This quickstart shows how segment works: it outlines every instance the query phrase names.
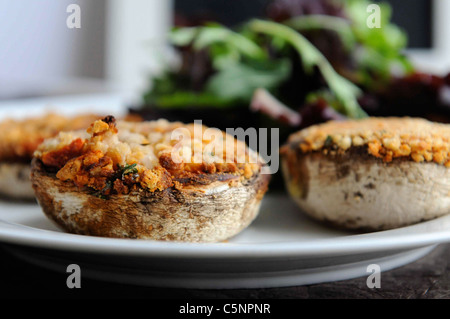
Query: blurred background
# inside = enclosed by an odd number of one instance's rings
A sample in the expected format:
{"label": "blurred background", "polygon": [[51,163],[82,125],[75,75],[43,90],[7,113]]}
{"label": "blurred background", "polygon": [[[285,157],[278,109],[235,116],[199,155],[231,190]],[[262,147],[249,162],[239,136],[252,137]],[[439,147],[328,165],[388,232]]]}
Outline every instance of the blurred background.
{"label": "blurred background", "polygon": [[[163,0],[133,0],[129,1],[117,0],[44,0],[40,1],[28,0],[14,1],[0,0],[0,98],[5,99],[29,97],[45,95],[102,92],[113,90],[119,90],[127,93],[142,89],[142,82],[151,72],[155,62],[152,52],[153,41],[162,41],[172,21],[172,2]],[[68,29],[66,22],[71,13],[66,11],[70,4],[78,4],[81,12],[81,28]]]}
{"label": "blurred background", "polygon": [[[151,77],[159,71],[162,59],[167,59],[165,35],[174,23],[184,23],[186,19],[212,19],[229,26],[239,24],[250,17],[263,16],[268,0],[120,0],[22,0],[18,1],[0,0],[0,99],[12,99],[51,95],[113,91],[122,93],[128,103],[140,103],[141,93],[148,88]],[[436,73],[446,72],[450,67],[450,1],[446,0],[389,0],[393,8],[393,22],[404,28],[408,35],[408,52],[413,60],[426,69]],[[81,7],[81,29],[68,29],[65,21],[70,14],[66,12],[67,6],[73,3]]]}
{"label": "blurred background", "polygon": [[[112,114],[119,110],[138,114],[145,119],[163,118],[188,122],[201,119],[205,125],[222,129],[233,127],[278,128],[277,142],[283,143],[291,133],[307,126],[334,119],[374,116],[413,116],[450,124],[450,0],[392,0],[380,1],[358,0],[79,0],[0,0],[0,115],[11,116],[11,110],[21,109],[17,116],[28,115],[45,104],[57,105],[71,110],[90,109],[95,105]],[[381,5],[382,27],[373,29],[367,26],[368,6],[373,3]],[[67,22],[75,12],[67,10],[74,3],[80,10],[80,28],[69,28]]]}

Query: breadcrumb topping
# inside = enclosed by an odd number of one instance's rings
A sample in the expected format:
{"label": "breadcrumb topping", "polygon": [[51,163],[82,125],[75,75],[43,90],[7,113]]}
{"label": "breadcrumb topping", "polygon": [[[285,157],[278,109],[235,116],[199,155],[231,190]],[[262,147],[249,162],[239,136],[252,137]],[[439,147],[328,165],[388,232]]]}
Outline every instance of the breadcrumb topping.
{"label": "breadcrumb topping", "polygon": [[62,131],[83,129],[90,125],[93,121],[102,117],[101,115],[91,114],[85,114],[69,117],[51,113],[37,117],[29,118],[22,120],[8,119],[1,122],[0,127],[1,136],[0,143],[0,161],[30,161],[36,148],[44,139],[56,136],[60,132]]}
{"label": "breadcrumb topping", "polygon": [[48,168],[57,171],[56,177],[63,181],[71,181],[80,187],[88,187],[101,193],[99,195],[126,194],[141,187],[149,191],[159,191],[188,182],[206,184],[218,179],[250,178],[261,169],[261,162],[257,154],[248,148],[245,143],[237,140],[224,132],[198,124],[184,124],[180,122],[169,122],[163,119],[154,121],[133,123],[125,121],[117,121],[112,116],[93,122],[85,133],[77,132],[64,132],[53,138],[45,140],[38,148],[34,155]]}
{"label": "breadcrumb topping", "polygon": [[390,162],[395,158],[403,158],[418,162],[433,162],[450,167],[450,125],[432,122],[419,118],[374,118],[360,120],[334,121],[309,127],[290,136],[287,145],[282,148],[291,147],[298,148],[304,153],[316,151],[322,151],[326,154],[346,151],[354,147],[365,147],[368,154],[381,159],[385,162]]}

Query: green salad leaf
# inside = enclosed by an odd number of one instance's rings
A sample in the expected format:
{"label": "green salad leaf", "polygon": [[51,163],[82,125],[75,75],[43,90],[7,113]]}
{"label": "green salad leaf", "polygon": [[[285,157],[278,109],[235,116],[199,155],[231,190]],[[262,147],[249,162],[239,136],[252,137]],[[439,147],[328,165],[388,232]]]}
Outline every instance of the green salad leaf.
{"label": "green salad leaf", "polygon": [[303,16],[300,16],[289,19],[282,23],[300,32],[304,31],[313,30],[328,30],[336,32],[339,35],[344,46],[348,51],[352,50],[356,45],[357,41],[350,21],[346,19],[339,17],[323,15],[307,15]]}
{"label": "green salad leaf", "polygon": [[175,73],[166,72],[153,81],[153,89],[144,96],[145,103],[157,105],[164,108],[179,108],[184,106],[207,107],[226,107],[238,103],[248,103],[257,88],[264,88],[268,90],[274,90],[290,76],[290,61],[285,58],[278,59],[270,58],[267,52],[250,38],[217,24],[210,24],[205,26],[185,28],[174,28],[170,34],[172,44],[180,46],[191,46],[195,50],[208,50],[215,72],[208,80],[204,89],[200,92],[184,89],[176,85],[177,81]]}
{"label": "green salad leaf", "polygon": [[279,83],[287,79],[290,73],[290,61],[287,59],[282,59],[278,60],[255,60],[229,64],[220,69],[218,73],[212,76],[205,90],[219,97],[236,101],[246,102],[250,100],[255,90],[259,88],[264,88],[270,91],[276,89]]}
{"label": "green salad leaf", "polygon": [[314,46],[303,36],[295,30],[285,25],[270,21],[259,20],[257,19],[250,22],[249,28],[257,32],[263,33],[271,36],[280,38],[284,40],[294,47],[302,61],[305,70],[311,73],[314,67],[317,67],[326,81],[330,89],[341,104],[337,111],[354,118],[358,118],[367,116],[365,112],[360,108],[357,98],[361,91],[358,87],[348,80],[337,73],[319,50]]}
{"label": "green salad leaf", "polygon": [[[182,46],[192,45],[194,50],[201,50],[207,48],[217,52],[213,55],[213,60],[218,58],[221,54],[217,54],[218,51],[219,51],[228,55],[232,52],[234,53],[236,58],[247,57],[253,59],[259,60],[267,58],[266,52],[253,41],[239,33],[218,24],[213,24],[211,23],[205,26],[182,28],[173,28],[169,35],[169,39],[173,45]],[[220,47],[222,50],[216,50]]]}
{"label": "green salad leaf", "polygon": [[376,81],[388,81],[393,72],[406,74],[410,73],[414,70],[412,64],[405,56],[403,52],[407,44],[407,36],[405,32],[397,26],[391,23],[392,10],[389,4],[381,2],[377,3],[380,8],[380,28],[371,28],[367,27],[367,14],[362,14],[370,3],[368,0],[344,0],[345,4],[345,11],[352,23],[351,28],[356,40],[357,45],[354,49],[355,60],[359,67],[357,69],[360,83],[365,86],[371,88],[377,85]]}
{"label": "green salad leaf", "polygon": [[[162,108],[182,108],[193,107],[224,108],[236,105],[249,105],[255,90],[264,89],[276,96],[282,87],[293,78],[292,49],[301,63],[305,74],[312,75],[319,72],[325,82],[323,87],[316,92],[306,92],[307,99],[322,98],[338,112],[349,117],[358,118],[367,116],[358,103],[358,99],[365,90],[369,91],[388,84],[394,72],[406,74],[413,71],[413,67],[402,51],[406,47],[407,39],[405,32],[391,22],[391,8],[388,4],[377,2],[381,10],[381,28],[371,28],[367,26],[367,6],[372,3],[367,0],[334,0],[344,8],[344,17],[318,14],[296,16],[281,22],[259,19],[250,20],[241,25],[239,29],[233,29],[214,23],[193,27],[173,28],[168,36],[171,44],[186,51],[206,53],[209,73],[199,82],[201,87],[190,85],[190,74],[178,74],[176,70],[167,70],[152,80],[152,87],[144,96],[144,103]],[[346,65],[347,60],[340,65],[333,65],[319,49],[303,33],[316,30],[323,30],[336,33],[351,62],[351,66]],[[312,36],[321,36],[322,33],[312,32]],[[300,91],[303,83],[298,83]]]}

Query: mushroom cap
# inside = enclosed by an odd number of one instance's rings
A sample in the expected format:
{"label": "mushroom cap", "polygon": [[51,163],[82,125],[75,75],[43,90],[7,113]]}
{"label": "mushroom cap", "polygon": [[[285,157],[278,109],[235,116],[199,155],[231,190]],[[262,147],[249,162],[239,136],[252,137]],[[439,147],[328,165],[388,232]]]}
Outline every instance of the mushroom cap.
{"label": "mushroom cap", "polygon": [[249,225],[258,213],[261,200],[267,188],[270,175],[262,173],[263,164],[257,153],[248,148],[246,144],[219,130],[208,128],[198,123],[186,124],[163,120],[134,123],[123,121],[117,122],[112,115],[93,122],[86,132],[65,132],[54,138],[45,140],[36,151],[32,163],[31,180],[39,203],[47,216],[68,232],[97,236],[197,242],[216,242],[232,237]]}
{"label": "mushroom cap", "polygon": [[164,240],[190,242],[216,242],[225,240],[237,234],[249,225],[258,214],[261,201],[269,183],[269,175],[257,174],[250,179],[237,182],[217,181],[208,185],[193,185],[180,188],[171,187],[162,191],[149,192],[142,189],[128,194],[112,195],[107,199],[100,198],[87,191],[82,191],[73,184],[59,180],[54,173],[48,173],[38,159],[33,159],[31,179],[38,201],[47,217],[56,223],[59,227],[68,232],[85,235],[121,238]]}
{"label": "mushroom cap", "polygon": [[16,162],[18,163],[6,162],[0,162],[0,196],[9,199],[17,200],[34,201],[35,197],[33,189],[31,185],[30,176],[30,164],[26,163]]}
{"label": "mushroom cap", "polygon": [[312,127],[296,133],[291,136],[287,145],[282,148],[282,168],[287,189],[291,196],[303,211],[314,218],[347,229],[372,230],[385,230],[404,226],[435,218],[450,213],[450,169],[449,165],[450,125],[433,123],[422,119],[400,118],[368,118],[370,119],[339,122],[330,122]]}

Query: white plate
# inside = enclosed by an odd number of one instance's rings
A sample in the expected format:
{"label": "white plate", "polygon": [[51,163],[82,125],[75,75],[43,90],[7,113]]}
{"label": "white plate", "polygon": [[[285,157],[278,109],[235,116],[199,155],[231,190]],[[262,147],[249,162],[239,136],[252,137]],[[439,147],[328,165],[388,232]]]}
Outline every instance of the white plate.
{"label": "white plate", "polygon": [[[69,264],[76,263],[81,267],[83,275],[98,279],[133,284],[170,287],[197,288],[247,288],[291,286],[341,280],[368,275],[367,268],[370,264],[378,264],[383,271],[398,267],[424,256],[440,243],[450,242],[450,215],[412,226],[387,231],[360,234],[337,230],[324,226],[306,217],[285,194],[269,194],[263,200],[260,215],[247,229],[227,242],[212,244],[198,244],[103,238],[70,234],[62,232],[46,218],[37,204],[23,204],[0,201],[0,241],[7,244],[12,253],[33,263],[63,272]],[[42,103],[29,102],[26,107],[18,109],[14,106],[17,116],[23,116],[25,109],[42,112]],[[96,104],[104,106],[114,102],[107,99],[93,99]],[[7,113],[14,103],[5,108],[0,107],[0,117]],[[78,100],[77,105],[88,105],[88,100]],[[72,98],[62,102],[73,108]]]}
{"label": "white plate", "polygon": [[36,204],[19,204],[0,202],[0,238],[2,242],[15,244],[11,252],[36,264],[57,270],[61,270],[73,263],[80,265],[84,275],[98,279],[134,284],[170,287],[197,288],[244,288],[292,286],[348,279],[368,275],[367,268],[370,264],[378,264],[383,271],[406,264],[423,256],[433,249],[435,245],[450,241],[450,216],[399,229],[365,234],[354,234],[325,227],[305,216],[286,195],[270,194],[264,198],[260,214],[251,226],[226,243],[204,244],[180,243],[91,237],[64,233],[48,220]]}
{"label": "white plate", "polygon": [[52,112],[61,114],[70,115],[86,112],[96,112],[103,114],[114,115],[118,117],[126,114],[126,109],[123,102],[124,100],[120,94],[105,93],[101,94],[93,94],[85,95],[83,94],[67,96],[63,96],[45,97],[29,99],[17,99],[0,101],[0,120],[7,118],[13,118],[20,119],[32,116],[38,116],[48,112]]}

